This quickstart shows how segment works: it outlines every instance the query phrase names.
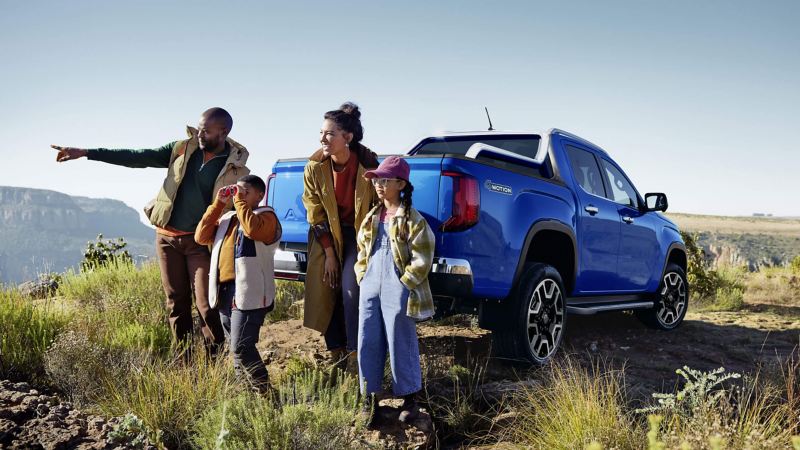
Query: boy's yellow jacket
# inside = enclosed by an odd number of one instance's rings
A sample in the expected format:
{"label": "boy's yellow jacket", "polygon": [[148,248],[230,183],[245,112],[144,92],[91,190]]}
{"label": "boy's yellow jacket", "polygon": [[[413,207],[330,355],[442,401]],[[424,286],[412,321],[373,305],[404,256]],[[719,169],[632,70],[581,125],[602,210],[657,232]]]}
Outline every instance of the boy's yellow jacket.
{"label": "boy's yellow jacket", "polygon": [[[400,281],[409,291],[406,315],[416,320],[426,320],[434,315],[434,305],[428,279],[428,275],[431,269],[435,246],[435,236],[424,217],[413,207],[407,211],[401,206],[390,220],[388,230],[394,262],[401,274]],[[381,212],[384,206],[379,204],[367,214],[358,231],[357,241],[359,253],[355,268],[356,281],[360,284],[366,272],[370,254],[378,232]]]}

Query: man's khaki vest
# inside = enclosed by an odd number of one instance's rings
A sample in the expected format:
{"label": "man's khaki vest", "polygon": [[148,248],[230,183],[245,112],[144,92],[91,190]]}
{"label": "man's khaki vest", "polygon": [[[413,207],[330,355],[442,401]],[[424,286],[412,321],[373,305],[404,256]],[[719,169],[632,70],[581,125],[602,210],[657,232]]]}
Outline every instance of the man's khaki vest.
{"label": "man's khaki vest", "polygon": [[[156,197],[144,209],[145,214],[154,226],[162,228],[166,227],[169,222],[174,205],[174,201],[181,183],[185,175],[188,160],[199,147],[197,135],[197,129],[187,126],[186,130],[189,139],[176,142],[173,147],[167,174],[162,186]],[[249,174],[249,169],[245,166],[249,153],[245,147],[228,137],[227,141],[231,148],[229,157],[215,182],[213,190],[206,206],[210,205],[213,201],[219,188],[228,185],[235,184],[239,177]],[[184,231],[195,231],[193,230],[180,230]]]}

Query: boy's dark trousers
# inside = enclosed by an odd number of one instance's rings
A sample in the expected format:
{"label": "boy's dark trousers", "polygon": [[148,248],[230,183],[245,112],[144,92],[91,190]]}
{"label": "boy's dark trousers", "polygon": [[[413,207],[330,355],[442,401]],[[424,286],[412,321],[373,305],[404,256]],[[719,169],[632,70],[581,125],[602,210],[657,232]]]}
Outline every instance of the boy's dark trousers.
{"label": "boy's dark trousers", "polygon": [[[195,304],[199,313],[201,330],[209,353],[215,356],[224,342],[224,334],[218,310],[210,308],[208,300],[208,280],[210,264],[210,254],[207,247],[196,243],[193,235],[188,235],[173,237],[157,233],[155,242],[156,252],[160,267],[162,282],[167,299],[168,318],[174,341],[180,350],[190,350],[193,327],[192,310],[192,293],[194,292]],[[188,357],[188,351],[184,355]]]}
{"label": "boy's dark trousers", "polygon": [[264,322],[267,312],[267,308],[261,308],[249,310],[241,310],[233,307],[233,300],[235,292],[235,283],[234,281],[219,284],[218,305],[222,324],[234,361],[234,366],[238,374],[247,374],[254,386],[260,391],[265,391],[269,388],[268,371],[256,347],[259,337],[260,329]]}

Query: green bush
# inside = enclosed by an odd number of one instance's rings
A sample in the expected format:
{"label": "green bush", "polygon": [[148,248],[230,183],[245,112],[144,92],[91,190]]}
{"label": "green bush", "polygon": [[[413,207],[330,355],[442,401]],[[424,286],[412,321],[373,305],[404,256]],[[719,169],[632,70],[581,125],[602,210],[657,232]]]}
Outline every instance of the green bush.
{"label": "green bush", "polygon": [[127,244],[121,236],[115,241],[110,239],[103,241],[103,235],[99,234],[94,242],[88,242],[87,247],[84,253],[84,258],[81,264],[81,271],[90,271],[107,265],[113,262],[131,263],[132,259],[126,248]]}
{"label": "green bush", "polygon": [[744,296],[745,286],[741,281],[745,270],[741,268],[722,268],[715,270],[710,268],[705,256],[705,252],[697,244],[696,236],[692,234],[681,232],[687,251],[687,277],[693,297],[705,309],[717,311],[732,311],[741,309],[744,303]]}
{"label": "green bush", "polygon": [[54,306],[52,302],[40,303],[34,303],[14,290],[2,290],[0,294],[0,322],[2,329],[0,336],[0,377],[5,378],[29,380],[36,382],[43,381],[45,373],[44,368],[44,354],[53,341],[65,327],[70,318],[70,314]]}

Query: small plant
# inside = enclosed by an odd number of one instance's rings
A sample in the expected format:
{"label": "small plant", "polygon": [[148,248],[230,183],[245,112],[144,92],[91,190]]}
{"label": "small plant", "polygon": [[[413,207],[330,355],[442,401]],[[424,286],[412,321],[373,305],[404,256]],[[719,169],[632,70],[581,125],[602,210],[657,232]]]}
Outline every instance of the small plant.
{"label": "small plant", "polygon": [[[134,414],[128,412],[118,424],[113,427],[106,440],[108,444],[115,445],[124,445],[128,448],[143,449],[149,446],[149,437],[152,433],[148,430],[143,421]],[[160,439],[160,433],[155,433],[157,443]]]}
{"label": "small plant", "polygon": [[81,271],[90,271],[99,267],[105,266],[112,262],[119,262],[128,263],[132,262],[132,258],[126,249],[127,244],[122,237],[115,240],[110,239],[103,241],[103,235],[99,234],[94,242],[88,242],[87,247],[84,253],[84,258],[81,264]]}
{"label": "small plant", "polygon": [[657,405],[636,410],[637,413],[679,413],[691,414],[699,408],[704,411],[714,407],[726,392],[718,387],[727,380],[742,378],[739,373],[726,373],[723,367],[707,372],[696,370],[685,366],[681,369],[677,369],[676,373],[684,378],[684,387],[676,393],[655,393],[651,395],[657,400]]}

